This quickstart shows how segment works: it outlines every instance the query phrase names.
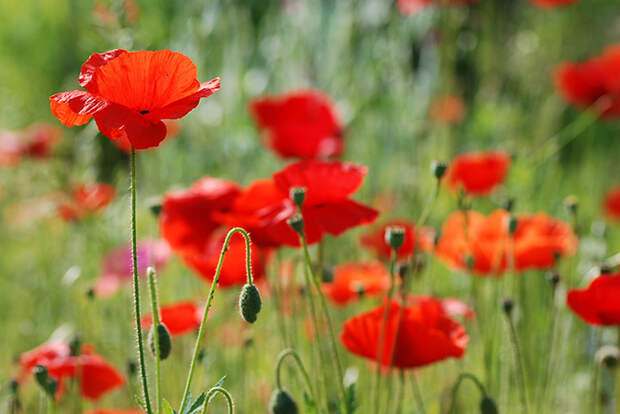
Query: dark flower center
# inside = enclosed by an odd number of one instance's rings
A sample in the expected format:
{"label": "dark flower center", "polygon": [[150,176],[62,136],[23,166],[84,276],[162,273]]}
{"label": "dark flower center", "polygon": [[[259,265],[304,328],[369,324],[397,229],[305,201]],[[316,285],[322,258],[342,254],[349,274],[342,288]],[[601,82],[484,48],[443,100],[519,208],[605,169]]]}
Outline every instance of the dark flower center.
{"label": "dark flower center", "polygon": [[147,110],[142,110],[141,109],[140,114],[147,114],[151,111]]}

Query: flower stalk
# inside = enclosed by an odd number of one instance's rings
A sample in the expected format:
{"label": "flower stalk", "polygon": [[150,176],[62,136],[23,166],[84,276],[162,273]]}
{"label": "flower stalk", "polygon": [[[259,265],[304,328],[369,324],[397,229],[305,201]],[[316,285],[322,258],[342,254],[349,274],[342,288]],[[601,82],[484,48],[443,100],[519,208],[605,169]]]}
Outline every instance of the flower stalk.
{"label": "flower stalk", "polygon": [[156,374],[156,403],[157,413],[162,413],[162,400],[161,385],[160,354],[159,327],[160,323],[157,288],[155,271],[153,267],[149,267],[147,270],[147,275],[151,299],[152,315],[152,320],[153,338]]}

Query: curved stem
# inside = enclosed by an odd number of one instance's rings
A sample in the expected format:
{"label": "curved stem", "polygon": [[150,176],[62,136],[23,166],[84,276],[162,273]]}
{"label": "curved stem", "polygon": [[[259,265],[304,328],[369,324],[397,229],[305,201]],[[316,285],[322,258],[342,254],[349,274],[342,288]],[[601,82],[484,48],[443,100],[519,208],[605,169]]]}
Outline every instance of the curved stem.
{"label": "curved stem", "polygon": [[216,393],[219,393],[224,396],[227,401],[228,411],[229,414],[234,414],[234,402],[231,395],[225,388],[221,387],[213,387],[207,392],[203,409],[202,414],[206,414],[210,398]]}
{"label": "curved stem", "polygon": [[341,395],[344,401],[346,394],[344,387],[344,377],[342,365],[339,357],[334,328],[328,309],[325,297],[322,292],[320,284],[312,264],[305,235],[303,229],[299,234],[302,244],[305,258],[307,266],[310,272],[312,281],[318,293],[320,303],[324,316],[327,321],[330,335],[331,346],[335,361],[336,368],[338,376],[338,384]]}
{"label": "curved stem", "polygon": [[241,233],[245,239],[246,245],[246,275],[248,284],[253,286],[253,280],[251,270],[251,263],[250,238],[247,232],[243,228],[235,227],[228,232],[224,241],[215,273],[206,302],[204,311],[195,345],[186,383],[179,412],[183,412],[188,402],[187,400],[200,350],[200,345],[205,334],[207,317],[212,304],[215,291],[218,283],[222,268],[225,255],[232,236],[236,233]]}
{"label": "curved stem", "polygon": [[448,411],[449,414],[453,413],[455,408],[456,398],[460,385],[465,379],[469,379],[474,382],[480,391],[483,396],[487,395],[485,387],[477,377],[470,373],[465,372],[460,374],[452,390],[450,407]]}
{"label": "curved stem", "polygon": [[393,248],[392,251],[392,255],[390,267],[390,287],[387,296],[386,308],[383,315],[380,331],[380,334],[377,353],[374,393],[375,396],[374,401],[374,412],[378,413],[380,406],[380,398],[381,368],[385,333],[387,322],[389,315],[391,302],[394,290],[395,280],[395,269],[397,257],[396,252]]}
{"label": "curved stem", "polygon": [[147,378],[144,353],[143,336],[141,323],[140,300],[137,255],[136,214],[136,156],[135,149],[132,145],[130,154],[131,184],[130,190],[131,194],[131,232],[132,254],[133,290],[134,298],[134,309],[136,324],[136,337],[138,344],[138,349],[140,369],[140,373],[142,380],[142,385],[144,398],[144,402],[146,406],[147,414],[152,414]]}
{"label": "curved stem", "polygon": [[283,362],[288,356],[292,356],[296,362],[301,372],[305,382],[308,389],[309,394],[313,401],[316,401],[316,399],[309,376],[297,352],[294,349],[290,348],[282,351],[279,355],[277,360],[276,369],[276,384],[278,389],[282,389],[280,373],[280,369]]}
{"label": "curved stem", "polygon": [[160,355],[159,332],[159,326],[160,322],[158,300],[157,288],[155,275],[155,271],[153,267],[149,267],[147,270],[147,274],[151,298],[152,316],[153,314],[152,320],[153,338],[155,351],[156,379],[156,392],[157,412],[158,414],[162,412],[161,373],[160,366]]}

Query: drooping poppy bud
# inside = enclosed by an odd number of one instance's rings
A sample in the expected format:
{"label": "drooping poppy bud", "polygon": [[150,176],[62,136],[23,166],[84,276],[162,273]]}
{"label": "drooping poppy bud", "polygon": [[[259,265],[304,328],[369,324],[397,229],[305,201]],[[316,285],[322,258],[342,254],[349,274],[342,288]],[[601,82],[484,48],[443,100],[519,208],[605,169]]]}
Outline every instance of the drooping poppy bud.
{"label": "drooping poppy bud", "polygon": [[57,380],[49,376],[47,368],[43,366],[39,365],[33,369],[33,373],[36,381],[42,389],[49,397],[53,399],[56,393],[57,388],[58,384]]}
{"label": "drooping poppy bud", "polygon": [[291,228],[300,234],[303,232],[304,224],[303,218],[300,214],[296,214],[288,219],[287,222]]}
{"label": "drooping poppy bud", "polygon": [[[168,330],[164,323],[159,323],[157,326],[158,341],[159,349],[159,360],[165,360],[170,354],[172,345],[171,336]],[[154,336],[155,328],[153,325],[149,333],[148,341],[153,357],[156,353]]]}
{"label": "drooping poppy bud", "polygon": [[303,187],[291,187],[289,192],[291,200],[301,209],[305,199],[306,193],[306,189]]}
{"label": "drooping poppy bud", "polygon": [[494,401],[490,396],[486,395],[481,399],[480,406],[480,413],[483,414],[498,414],[498,409]]}
{"label": "drooping poppy bud", "polygon": [[514,303],[513,299],[509,298],[505,298],[502,303],[502,308],[504,312],[508,315],[510,315],[511,314],[514,307]]}
{"label": "drooping poppy bud", "polygon": [[292,396],[287,391],[283,389],[279,389],[274,391],[271,397],[270,404],[270,410],[272,414],[297,414],[299,411],[296,403]]}
{"label": "drooping poppy bud", "polygon": [[249,323],[254,323],[257,319],[257,315],[260,311],[262,306],[262,302],[260,294],[258,290],[255,285],[245,284],[242,289],[239,299],[239,305],[240,313],[244,320]]}
{"label": "drooping poppy bud", "polygon": [[405,228],[398,226],[391,226],[386,229],[385,236],[385,240],[388,245],[395,251],[403,245],[405,237]]}
{"label": "drooping poppy bud", "polygon": [[431,165],[431,169],[436,179],[439,180],[442,178],[446,171],[448,167],[447,163],[443,161],[434,161]]}

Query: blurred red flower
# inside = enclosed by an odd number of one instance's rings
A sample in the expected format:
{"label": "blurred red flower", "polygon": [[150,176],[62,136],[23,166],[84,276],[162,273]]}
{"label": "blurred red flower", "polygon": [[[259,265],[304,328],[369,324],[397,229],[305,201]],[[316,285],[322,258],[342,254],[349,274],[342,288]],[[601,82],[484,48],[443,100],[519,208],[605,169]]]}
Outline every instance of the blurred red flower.
{"label": "blurred red flower", "polygon": [[[97,296],[103,297],[107,297],[117,292],[121,285],[131,283],[132,279],[132,262],[131,245],[127,244],[116,248],[106,253],[101,265],[101,274],[94,283],[94,291]],[[138,274],[145,277],[147,268],[151,266],[158,270],[162,269],[166,265],[170,258],[171,253],[169,245],[165,241],[148,239],[144,239],[137,243],[137,252]]]}
{"label": "blurred red flower", "polygon": [[513,245],[515,270],[521,272],[531,269],[546,269],[554,266],[558,256],[572,255],[576,251],[578,240],[570,226],[566,223],[542,213],[519,215],[517,227],[511,241],[508,230],[509,213],[503,210],[497,210],[487,217],[475,211],[468,211],[467,221],[463,212],[454,212],[445,222],[435,251],[440,258],[450,265],[458,269],[467,269],[468,256],[473,260],[473,271],[482,275],[501,274],[508,269],[510,246]]}
{"label": "blurred red flower", "polygon": [[23,153],[34,158],[46,158],[50,156],[53,149],[62,139],[62,133],[58,128],[52,125],[42,123],[38,123],[32,125],[23,131],[24,138]]}
{"label": "blurred red flower", "polygon": [[[354,227],[374,222],[378,215],[378,211],[348,198],[359,189],[367,172],[367,167],[357,164],[334,161],[305,160],[294,163],[273,175],[274,181],[283,194],[288,195],[292,187],[302,187],[306,189],[306,195],[302,210],[304,221],[304,230],[308,244],[319,242],[325,234],[337,236]],[[292,203],[289,199],[289,208],[284,207],[277,213],[273,213],[271,219],[274,238],[282,244],[290,246],[299,246],[300,242],[297,233],[289,227],[285,220],[294,215],[294,208],[290,207]]]}
{"label": "blurred red flower", "polygon": [[468,4],[472,4],[476,2],[476,0],[398,0],[397,5],[398,9],[403,15],[410,16],[415,14],[419,12],[429,5],[434,4],[464,5]]}
{"label": "blurred red flower", "polygon": [[75,356],[70,355],[70,346],[62,341],[51,341],[19,356],[19,363],[22,370],[20,378],[24,379],[30,376],[32,369],[38,365],[46,367],[50,376],[58,381],[58,387],[55,398],[60,399],[65,390],[64,380],[68,378],[78,378],[80,383],[80,392],[83,397],[94,400],[101,398],[105,394],[125,384],[124,378],[116,368],[110,364],[102,357],[94,353],[92,345],[86,344],[82,346],[82,354]]}
{"label": "blurred red flower", "polygon": [[475,319],[476,315],[475,311],[465,303],[459,299],[449,297],[451,298],[444,298],[442,301],[442,305],[444,310],[448,316],[461,316],[465,318],[465,320],[471,320]]}
{"label": "blurred red flower", "polygon": [[556,7],[569,5],[579,0],[530,0],[532,3],[542,8],[552,8]]}
{"label": "blurred red flower", "polygon": [[373,361],[377,361],[382,322],[387,308],[388,314],[380,361],[382,366],[389,366],[393,355],[394,367],[401,369],[422,367],[451,357],[462,358],[469,340],[463,326],[448,317],[439,299],[429,296],[416,298],[415,303],[404,307],[400,328],[398,328],[401,305],[398,301],[391,301],[369,311],[353,317],[345,322],[340,337],[342,343],[349,352]]}
{"label": "blurred red flower", "polygon": [[414,223],[404,220],[394,220],[386,223],[374,230],[361,236],[360,239],[362,246],[374,252],[381,258],[387,260],[391,258],[392,249],[386,241],[385,236],[387,228],[395,226],[405,229],[405,237],[403,245],[397,251],[397,257],[400,259],[406,259],[411,257],[417,249],[425,251],[432,249],[434,236],[432,229],[424,228],[419,232]]}
{"label": "blurred red flower", "polygon": [[462,188],[468,195],[483,196],[487,195],[495,188],[502,183],[506,175],[511,162],[509,154],[501,151],[491,151],[487,152],[476,152],[461,154],[453,159],[446,173],[447,181],[448,186],[454,189]]}
{"label": "blurred red flower", "polygon": [[177,119],[184,116],[198,105],[200,99],[211,95],[219,90],[220,84],[219,78],[201,84],[197,80],[197,69],[193,62],[187,57],[179,53],[165,50],[155,52],[149,51],[128,52],[119,48],[102,54],[95,53],[83,64],[79,78],[79,83],[86,91],[77,90],[59,93],[50,97],[51,111],[64,125],[70,127],[87,123],[93,116],[101,133],[113,140],[126,137],[136,149],[144,149],[157,146],[166,136],[166,127],[161,119]]}
{"label": "blurred red flower", "polygon": [[57,210],[60,217],[67,221],[75,221],[83,218],[102,209],[110,203],[116,196],[116,191],[114,187],[107,184],[94,182],[90,183],[83,183],[74,185],[71,198],[59,205]]}
{"label": "blurred red flower", "polygon": [[0,130],[0,167],[14,167],[20,162],[23,151],[23,145],[17,133],[13,131],[4,130]]}
{"label": "blurred red flower", "polygon": [[586,289],[573,289],[568,292],[567,297],[567,304],[571,309],[575,313],[587,323],[593,325],[620,325],[620,302],[618,299],[620,296],[620,272],[613,274],[602,274],[593,280]]}
{"label": "blurred red flower", "polygon": [[[192,332],[200,327],[201,322],[204,312],[202,308],[192,302],[178,302],[178,303],[160,307],[160,322],[166,325],[170,334],[173,336],[181,335]],[[141,320],[143,329],[149,329],[152,324],[152,315],[147,313]]]}
{"label": "blurred red flower", "polygon": [[620,186],[618,186],[613,188],[608,191],[605,197],[604,204],[604,208],[605,212],[610,219],[615,220],[620,220]]}
{"label": "blurred red flower", "polygon": [[465,103],[463,101],[460,97],[452,95],[446,95],[444,96],[439,96],[432,101],[430,108],[430,115],[433,120],[448,124],[455,124],[459,123],[464,119],[466,111]]}
{"label": "blurred red flower", "polygon": [[[221,227],[212,233],[210,237],[206,242],[201,252],[197,253],[185,253],[181,252],[181,256],[185,264],[194,271],[202,278],[209,282],[213,280],[215,274],[221,251],[228,229],[224,227]],[[246,261],[245,240],[241,234],[234,234],[231,239],[223,262],[218,285],[223,288],[238,285],[242,285],[246,283]],[[263,249],[254,244],[251,249],[251,257],[252,275],[257,282],[265,276],[265,267],[269,252],[268,249]]]}
{"label": "blurred red flower", "polygon": [[340,155],[343,149],[342,125],[333,103],[327,95],[315,90],[302,90],[281,95],[258,98],[250,103],[249,111],[260,130],[264,131],[267,145],[280,156],[284,158],[299,158],[303,159],[320,158],[326,158]]}
{"label": "blurred red flower", "polygon": [[171,192],[164,195],[160,217],[160,232],[162,236],[170,245],[175,252],[186,254],[202,254],[212,232],[220,226],[214,221],[212,216],[215,211],[228,211],[240,192],[240,187],[235,183],[231,181],[209,177],[204,177],[193,184],[189,189]]}
{"label": "blurred red flower", "polygon": [[572,62],[563,63],[555,70],[555,81],[559,94],[570,103],[580,108],[586,108],[594,106],[595,110],[600,113],[602,118],[615,118],[620,116],[620,44],[615,44],[606,48],[602,54],[580,63]]}
{"label": "blurred red flower", "polygon": [[388,291],[390,284],[390,276],[388,271],[384,265],[379,262],[357,263],[353,262],[336,266],[333,270],[333,281],[329,283],[322,283],[322,289],[325,295],[336,305],[343,306],[348,304],[363,296],[367,296],[371,297],[380,295]]}

